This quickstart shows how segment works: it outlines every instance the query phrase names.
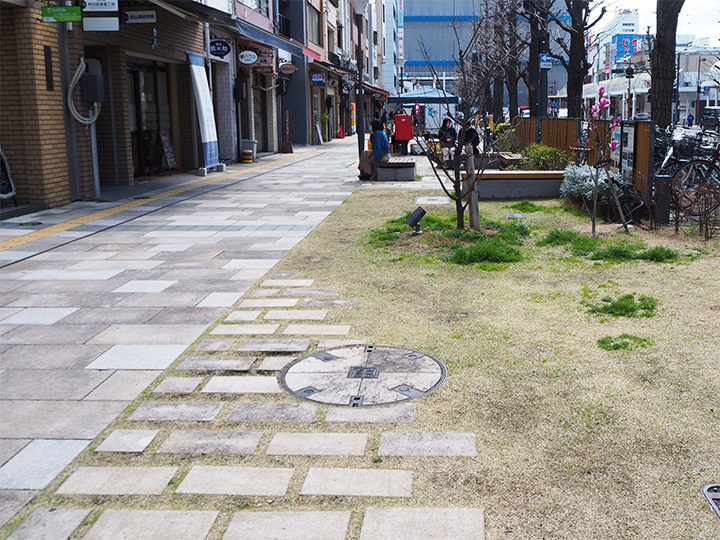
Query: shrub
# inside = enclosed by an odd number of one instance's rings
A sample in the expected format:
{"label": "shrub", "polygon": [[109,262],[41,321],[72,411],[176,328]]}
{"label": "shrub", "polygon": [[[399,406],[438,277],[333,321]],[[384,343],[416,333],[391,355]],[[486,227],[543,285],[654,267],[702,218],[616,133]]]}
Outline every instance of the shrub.
{"label": "shrub", "polygon": [[495,125],[495,129],[494,133],[499,135],[509,131],[514,131],[512,128],[512,124],[508,122],[503,122]]}
{"label": "shrub", "polygon": [[521,151],[526,160],[525,168],[532,170],[553,170],[563,168],[567,162],[566,153],[558,149],[540,144],[532,144]]}
{"label": "shrub", "polygon": [[[564,170],[564,177],[560,187],[560,194],[564,197],[579,200],[592,201],[596,171],[593,167],[586,165],[581,166],[570,164]],[[612,198],[611,188],[601,176],[598,183],[598,202],[602,204],[606,204],[610,202]]]}

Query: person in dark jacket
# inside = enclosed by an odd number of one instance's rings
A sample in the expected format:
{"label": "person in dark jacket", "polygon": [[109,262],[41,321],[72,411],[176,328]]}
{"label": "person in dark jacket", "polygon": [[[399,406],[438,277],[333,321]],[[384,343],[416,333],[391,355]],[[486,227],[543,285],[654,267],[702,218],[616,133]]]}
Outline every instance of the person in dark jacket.
{"label": "person in dark jacket", "polygon": [[442,153],[442,158],[444,162],[454,159],[455,151],[455,143],[457,139],[457,133],[452,124],[452,120],[449,118],[445,118],[440,129],[439,130],[437,135]]}
{"label": "person in dark jacket", "polygon": [[365,150],[360,157],[360,162],[358,167],[361,173],[358,177],[362,180],[374,180],[377,178],[376,165],[381,162],[388,161],[390,156],[390,147],[389,140],[385,132],[383,124],[380,120],[373,120],[371,126],[370,144],[373,150]]}

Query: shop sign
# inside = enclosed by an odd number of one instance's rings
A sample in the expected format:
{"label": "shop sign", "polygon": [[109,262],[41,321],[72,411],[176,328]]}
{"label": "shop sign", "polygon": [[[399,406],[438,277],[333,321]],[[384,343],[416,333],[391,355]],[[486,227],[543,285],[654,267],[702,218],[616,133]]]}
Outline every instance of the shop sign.
{"label": "shop sign", "polygon": [[325,78],[324,74],[320,73],[313,73],[311,76],[311,80],[316,83],[320,83],[325,81]]}
{"label": "shop sign", "polygon": [[258,60],[258,54],[252,51],[247,50],[239,53],[238,58],[239,62],[246,65],[250,65],[255,64]]}
{"label": "shop sign", "polygon": [[86,12],[118,11],[118,0],[82,0],[82,10]]}
{"label": "shop sign", "polygon": [[79,6],[44,6],[42,9],[43,22],[54,22],[58,23],[71,22],[79,22],[82,20],[81,9]]}
{"label": "shop sign", "polygon": [[291,63],[286,63],[281,65],[280,65],[279,69],[281,73],[285,74],[286,75],[290,75],[294,73],[297,69],[296,66]]}
{"label": "shop sign", "polygon": [[218,57],[223,58],[230,52],[231,48],[229,44],[225,41],[221,40],[214,40],[210,41],[209,48],[211,54]]}
{"label": "shop sign", "polygon": [[157,23],[157,18],[156,11],[125,11],[123,15],[124,15],[124,23],[129,24],[152,23]]}

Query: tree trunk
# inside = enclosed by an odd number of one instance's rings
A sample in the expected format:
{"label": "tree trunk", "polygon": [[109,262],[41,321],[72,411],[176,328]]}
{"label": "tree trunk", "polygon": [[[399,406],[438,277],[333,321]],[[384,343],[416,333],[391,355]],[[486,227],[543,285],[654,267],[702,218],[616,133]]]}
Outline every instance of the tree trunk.
{"label": "tree trunk", "polygon": [[585,8],[583,1],[575,0],[569,4],[569,12],[571,20],[572,32],[570,32],[570,42],[567,71],[568,118],[582,118],[582,96],[584,80],[589,68],[586,58],[585,43],[585,36],[586,14],[582,12]]}
{"label": "tree trunk", "polygon": [[509,122],[513,123],[518,114],[518,105],[519,101],[518,96],[518,89],[519,77],[516,72],[508,70],[506,77],[506,82],[509,99]]}
{"label": "tree trunk", "polygon": [[493,88],[493,119],[495,123],[500,122],[503,116],[504,86],[502,77],[499,76],[494,79]]}
{"label": "tree trunk", "polygon": [[651,82],[652,94],[651,111],[652,119],[658,127],[664,128],[672,123],[672,108],[674,89],[674,83],[676,75],[675,60],[676,36],[678,17],[685,0],[657,0],[657,23],[656,38],[650,54],[651,66]]}

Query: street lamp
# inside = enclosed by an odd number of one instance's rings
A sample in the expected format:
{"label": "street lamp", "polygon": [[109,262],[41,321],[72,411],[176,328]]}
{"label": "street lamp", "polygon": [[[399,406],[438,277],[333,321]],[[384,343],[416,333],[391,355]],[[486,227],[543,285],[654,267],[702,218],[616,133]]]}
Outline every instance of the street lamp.
{"label": "street lamp", "polygon": [[697,80],[696,104],[695,109],[695,122],[699,122],[699,113],[700,91],[701,90],[700,83],[700,72],[701,62],[707,59],[698,56]]}
{"label": "street lamp", "polygon": [[362,39],[363,19],[363,13],[369,0],[349,0],[355,12],[356,24],[358,31],[357,63],[358,67],[358,77],[356,93],[356,102],[358,134],[358,148],[359,156],[361,156],[365,148],[364,139],[365,134],[364,117],[364,94],[362,81],[363,61]]}
{"label": "street lamp", "polygon": [[404,83],[403,79],[404,71],[404,66],[407,60],[403,57],[400,57],[398,61],[400,68],[400,90],[399,94],[403,94],[404,92]]}

